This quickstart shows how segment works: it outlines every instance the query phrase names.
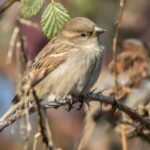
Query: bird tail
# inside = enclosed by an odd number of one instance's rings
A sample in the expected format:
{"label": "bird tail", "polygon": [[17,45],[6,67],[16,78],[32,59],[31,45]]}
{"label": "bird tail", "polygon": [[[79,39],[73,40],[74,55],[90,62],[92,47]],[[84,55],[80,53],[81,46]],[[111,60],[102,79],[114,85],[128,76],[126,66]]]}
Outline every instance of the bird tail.
{"label": "bird tail", "polygon": [[7,111],[0,119],[0,130],[11,120],[8,118],[12,118],[12,116],[14,116],[17,110],[17,104],[16,104],[18,101],[18,96],[17,95],[13,98],[12,103],[12,105]]}

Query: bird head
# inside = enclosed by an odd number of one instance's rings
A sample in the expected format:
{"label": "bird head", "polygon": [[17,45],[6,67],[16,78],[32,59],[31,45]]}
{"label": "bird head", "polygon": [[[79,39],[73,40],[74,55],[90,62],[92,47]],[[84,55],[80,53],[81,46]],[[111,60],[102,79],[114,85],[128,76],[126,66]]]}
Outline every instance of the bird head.
{"label": "bird head", "polygon": [[100,35],[106,31],[106,30],[103,29],[97,26],[94,22],[87,18],[83,17],[76,17],[71,19],[67,22],[66,22],[61,31],[59,35],[59,37],[62,37],[60,38],[66,40],[66,39],[75,44],[86,44],[92,42],[93,40],[97,40]]}

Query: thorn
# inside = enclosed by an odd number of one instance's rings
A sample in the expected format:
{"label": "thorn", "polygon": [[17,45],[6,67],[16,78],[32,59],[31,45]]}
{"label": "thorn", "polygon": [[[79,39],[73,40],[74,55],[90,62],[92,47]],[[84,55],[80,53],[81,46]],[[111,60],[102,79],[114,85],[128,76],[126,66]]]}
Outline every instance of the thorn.
{"label": "thorn", "polygon": [[89,95],[94,93],[96,90],[96,88],[95,88],[88,93]]}
{"label": "thorn", "polygon": [[96,92],[97,95],[101,95],[104,91],[108,89],[109,88],[106,88],[98,92]]}
{"label": "thorn", "polygon": [[89,102],[87,101],[85,101],[86,104],[89,110],[90,110],[91,106]]}

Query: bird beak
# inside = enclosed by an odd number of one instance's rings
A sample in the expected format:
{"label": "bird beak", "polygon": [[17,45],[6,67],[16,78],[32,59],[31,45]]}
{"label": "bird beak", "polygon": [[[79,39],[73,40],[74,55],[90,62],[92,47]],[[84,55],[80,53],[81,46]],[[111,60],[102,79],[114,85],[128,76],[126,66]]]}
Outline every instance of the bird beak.
{"label": "bird beak", "polygon": [[95,34],[98,35],[107,31],[107,30],[100,28],[96,26],[94,29]]}

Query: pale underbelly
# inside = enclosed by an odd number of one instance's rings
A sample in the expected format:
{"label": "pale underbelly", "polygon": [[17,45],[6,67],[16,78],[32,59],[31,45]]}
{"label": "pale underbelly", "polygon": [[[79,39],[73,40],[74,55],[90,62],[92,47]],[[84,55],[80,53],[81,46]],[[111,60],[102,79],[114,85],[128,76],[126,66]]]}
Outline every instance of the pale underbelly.
{"label": "pale underbelly", "polygon": [[83,95],[87,93],[93,85],[97,79],[98,78],[101,67],[101,59],[98,59],[91,63],[91,65],[85,61],[84,60],[80,62],[74,63],[69,63],[67,62],[63,64],[56,69],[52,72],[40,83],[38,85],[36,89],[39,97],[45,100],[46,105],[50,102],[55,100],[59,101],[64,100],[67,95],[72,94],[76,96]]}

